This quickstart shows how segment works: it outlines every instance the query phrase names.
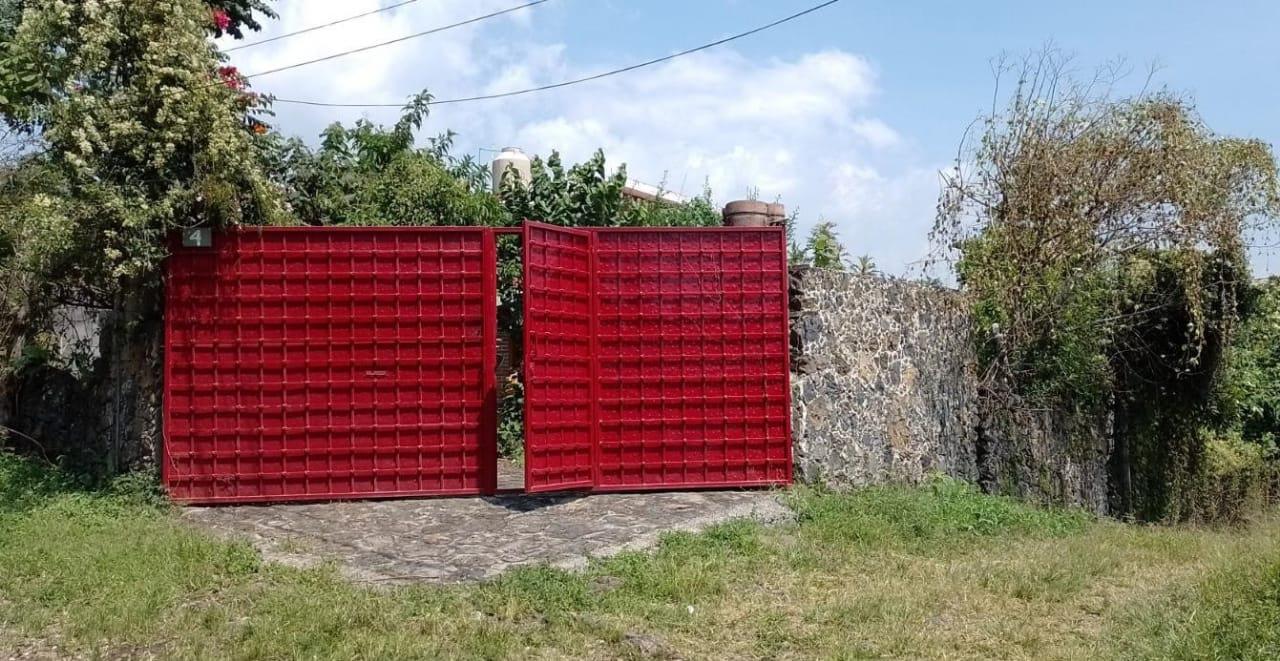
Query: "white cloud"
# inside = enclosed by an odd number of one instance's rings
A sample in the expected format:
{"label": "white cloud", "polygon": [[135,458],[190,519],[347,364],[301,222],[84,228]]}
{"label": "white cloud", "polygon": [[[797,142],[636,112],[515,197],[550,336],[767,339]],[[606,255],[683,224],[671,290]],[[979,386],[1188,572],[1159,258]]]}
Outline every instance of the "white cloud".
{"label": "white cloud", "polygon": [[[879,87],[875,66],[860,55],[839,50],[822,50],[791,58],[751,59],[727,46],[606,79],[531,95],[435,108],[426,133],[454,128],[465,151],[513,145],[543,155],[556,148],[570,161],[582,160],[602,147],[613,165],[626,163],[631,177],[696,194],[707,181],[720,204],[758,189],[761,199],[778,199],[801,212],[802,230],[821,217],[835,221],[852,254],[872,253],[884,269],[897,273],[923,255],[937,189],[935,169],[911,161],[910,140],[893,128],[891,118],[874,117]],[[255,80],[255,87],[284,97],[346,102],[398,102],[425,85],[439,98],[508,91],[590,75],[654,55],[642,52],[610,62],[579,61],[569,47],[543,35],[542,20],[558,11],[550,3],[516,17],[490,21]],[[404,35],[503,8],[502,0],[468,2],[433,0],[271,45],[235,53],[235,63],[248,73]],[[375,0],[281,3],[282,18],[263,37],[375,8]],[[278,106],[280,129],[310,138],[331,120],[350,121],[363,115],[390,123],[396,111],[322,109]]]}
{"label": "white cloud", "polygon": [[843,163],[829,173],[827,183],[833,193],[829,214],[832,219],[851,218],[858,219],[856,223],[841,223],[844,238],[852,255],[869,254],[892,273],[917,275],[929,250],[928,234],[933,225],[939,181],[937,168],[916,167],[889,177],[868,166],[855,163]]}
{"label": "white cloud", "polygon": [[861,118],[853,122],[851,126],[852,131],[873,147],[884,148],[896,146],[901,143],[901,136],[883,121],[873,118]]}

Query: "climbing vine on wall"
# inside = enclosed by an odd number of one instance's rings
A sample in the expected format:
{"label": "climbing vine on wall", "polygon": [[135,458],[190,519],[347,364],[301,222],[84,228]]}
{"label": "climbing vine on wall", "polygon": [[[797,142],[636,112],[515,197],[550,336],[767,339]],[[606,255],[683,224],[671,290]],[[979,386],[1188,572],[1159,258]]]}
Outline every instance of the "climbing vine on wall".
{"label": "climbing vine on wall", "polygon": [[1206,127],[1189,101],[1166,92],[1111,93],[1126,79],[1122,66],[1105,67],[1090,80],[1076,81],[1068,74],[1070,59],[1053,50],[999,66],[1000,81],[1013,84],[1003,103],[975,122],[951,171],[945,174],[933,236],[941,254],[956,258],[956,277],[973,299],[985,390],[1029,407],[1114,409],[1118,431],[1114,480],[1116,508],[1156,517],[1166,510],[1169,494],[1153,486],[1168,483],[1169,470],[1194,468],[1198,455],[1195,426],[1185,419],[1201,417],[1223,361],[1223,348],[1239,318],[1239,293],[1248,280],[1244,251],[1245,236],[1271,228],[1280,209],[1276,164],[1268,146],[1260,141],[1217,136]]}

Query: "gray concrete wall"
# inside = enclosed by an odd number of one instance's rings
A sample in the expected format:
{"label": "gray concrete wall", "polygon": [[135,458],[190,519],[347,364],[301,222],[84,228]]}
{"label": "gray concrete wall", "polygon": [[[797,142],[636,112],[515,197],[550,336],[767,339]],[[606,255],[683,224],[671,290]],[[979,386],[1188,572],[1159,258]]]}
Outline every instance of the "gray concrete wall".
{"label": "gray concrete wall", "polygon": [[796,478],[840,488],[886,483],[918,483],[936,472],[979,483],[986,489],[1039,501],[1079,505],[1100,513],[1106,509],[1106,454],[1109,447],[1109,424],[1104,420],[1083,421],[1065,412],[1034,412],[1018,406],[997,407],[979,396],[976,357],[970,337],[971,322],[965,300],[958,292],[922,283],[806,268],[792,274],[792,383]]}

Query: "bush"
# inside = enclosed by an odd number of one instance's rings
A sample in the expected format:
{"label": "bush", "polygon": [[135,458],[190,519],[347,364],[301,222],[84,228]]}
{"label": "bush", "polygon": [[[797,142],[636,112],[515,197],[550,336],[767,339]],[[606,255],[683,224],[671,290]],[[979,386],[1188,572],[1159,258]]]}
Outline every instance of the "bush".
{"label": "bush", "polygon": [[512,375],[509,380],[509,390],[502,398],[499,405],[498,428],[498,446],[499,456],[518,462],[522,461],[524,449],[524,387],[517,375]]}
{"label": "bush", "polygon": [[1222,427],[1238,429],[1243,440],[1268,445],[1280,439],[1280,278],[1273,277],[1249,287],[1242,302],[1243,315],[1238,331],[1231,339],[1230,348],[1222,378],[1215,384],[1215,403]]}
{"label": "bush", "polygon": [[0,449],[0,514],[26,512],[46,505],[59,498],[86,499],[115,502],[142,509],[163,510],[171,505],[156,470],[137,471],[109,478],[96,474],[89,474],[25,457]]}
{"label": "bush", "polygon": [[1175,518],[1195,522],[1237,524],[1247,521],[1275,501],[1277,480],[1280,475],[1280,463],[1275,462],[1274,449],[1243,440],[1238,433],[1216,435],[1205,432],[1204,452],[1198,468],[1181,488],[1175,485],[1174,493],[1179,495]]}

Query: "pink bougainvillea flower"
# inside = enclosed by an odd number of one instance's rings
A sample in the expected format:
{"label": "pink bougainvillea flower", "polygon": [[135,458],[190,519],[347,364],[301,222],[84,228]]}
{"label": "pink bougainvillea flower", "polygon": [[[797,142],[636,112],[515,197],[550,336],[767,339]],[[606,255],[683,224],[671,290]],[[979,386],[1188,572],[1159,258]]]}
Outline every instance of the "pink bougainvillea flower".
{"label": "pink bougainvillea flower", "polygon": [[217,72],[223,83],[231,89],[237,91],[241,90],[245,87],[245,83],[236,66],[219,66]]}
{"label": "pink bougainvillea flower", "polygon": [[213,23],[219,31],[224,31],[230,26],[231,20],[228,14],[224,11],[220,9],[215,9],[211,11]]}

